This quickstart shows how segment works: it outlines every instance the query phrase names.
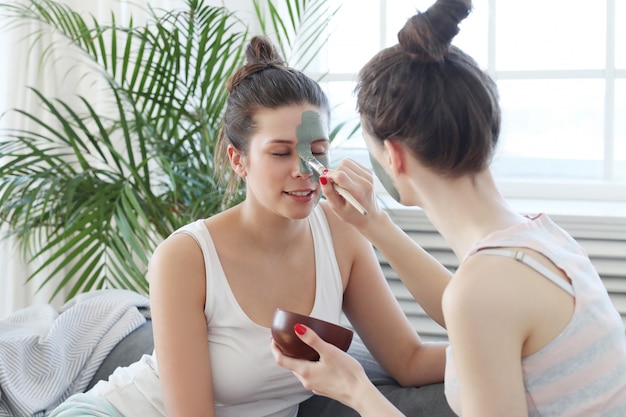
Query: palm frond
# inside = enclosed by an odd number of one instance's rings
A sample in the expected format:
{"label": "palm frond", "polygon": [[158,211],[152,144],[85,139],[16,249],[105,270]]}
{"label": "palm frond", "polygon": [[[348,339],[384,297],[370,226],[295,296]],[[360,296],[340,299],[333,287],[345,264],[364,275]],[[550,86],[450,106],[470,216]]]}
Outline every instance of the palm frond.
{"label": "palm frond", "polygon": [[254,0],[255,10],[262,32],[276,40],[282,54],[290,65],[303,71],[307,69],[324,46],[328,38],[330,23],[334,15],[338,12],[338,8],[332,9],[326,0],[296,0],[278,4],[273,0],[267,0],[267,8],[263,8],[259,3],[259,0]]}
{"label": "palm frond", "polygon": [[[124,288],[147,293],[148,287],[145,275],[150,255],[158,243],[182,225],[221,211],[224,191],[214,177],[213,155],[227,96],[225,82],[243,62],[246,43],[249,38],[248,25],[226,8],[210,6],[206,0],[188,0],[180,10],[157,10],[147,7],[148,20],[139,26],[131,16],[124,23],[112,12],[106,25],[93,16],[78,13],[58,0],[25,0],[21,2],[0,2],[0,19],[8,29],[35,22],[38,29],[30,32],[29,38],[31,54],[39,50],[34,46],[44,43],[43,51],[36,57],[41,70],[56,64],[58,57],[81,57],[65,76],[80,81],[90,79],[99,92],[97,101],[84,94],[78,97],[77,103],[50,97],[36,89],[29,90],[41,104],[41,112],[12,110],[25,121],[28,129],[4,129],[0,141],[0,222],[8,224],[23,249],[38,266],[29,279],[46,272],[42,286],[54,285],[53,297],[65,291],[67,300],[80,292],[109,287]],[[284,50],[297,49],[303,66],[320,49],[314,38],[325,36],[324,28],[333,13],[319,0],[286,0],[287,14],[282,18],[271,0],[266,7],[253,0],[260,24]],[[269,22],[261,17],[268,10]]]}

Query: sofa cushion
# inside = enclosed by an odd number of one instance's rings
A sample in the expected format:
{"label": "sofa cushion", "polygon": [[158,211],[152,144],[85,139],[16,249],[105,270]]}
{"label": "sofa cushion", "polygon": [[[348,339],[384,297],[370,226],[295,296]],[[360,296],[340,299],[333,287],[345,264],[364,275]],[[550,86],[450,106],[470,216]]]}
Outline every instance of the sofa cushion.
{"label": "sofa cushion", "polygon": [[[377,387],[389,401],[393,404],[408,417],[457,417],[455,413],[451,410],[445,398],[444,391],[444,383],[423,386],[418,388],[414,387],[402,387],[396,384],[391,384],[377,385]],[[359,414],[335,400],[320,396],[314,396],[301,404],[298,417],[359,417]]]}
{"label": "sofa cushion", "polygon": [[92,378],[85,391],[90,390],[99,380],[107,380],[116,368],[120,366],[127,366],[139,360],[143,355],[152,353],[154,346],[151,319],[147,321],[124,338],[114,347],[102,363]]}

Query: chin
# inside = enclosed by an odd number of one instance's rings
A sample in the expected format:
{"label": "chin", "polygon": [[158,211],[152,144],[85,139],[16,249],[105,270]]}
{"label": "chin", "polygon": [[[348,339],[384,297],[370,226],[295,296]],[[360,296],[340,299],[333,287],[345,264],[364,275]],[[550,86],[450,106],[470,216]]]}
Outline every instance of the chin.
{"label": "chin", "polygon": [[316,203],[306,207],[303,206],[296,209],[291,209],[284,213],[285,217],[286,217],[292,220],[300,220],[305,219],[311,215],[312,211],[316,207],[318,203]]}
{"label": "chin", "polygon": [[285,217],[289,218],[291,220],[303,220],[308,218],[312,211],[308,211],[307,213],[301,213],[303,214],[298,213],[294,213]]}

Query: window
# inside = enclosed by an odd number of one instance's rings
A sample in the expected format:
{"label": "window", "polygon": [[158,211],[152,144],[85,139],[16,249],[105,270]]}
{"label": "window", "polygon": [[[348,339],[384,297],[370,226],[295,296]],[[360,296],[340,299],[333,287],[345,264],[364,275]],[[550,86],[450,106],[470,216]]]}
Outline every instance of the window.
{"label": "window", "polygon": [[[493,172],[507,197],[541,198],[575,198],[626,201],[626,26],[616,23],[626,21],[626,2],[617,0],[529,0],[522,2],[497,2],[493,0],[474,0],[474,11],[461,25],[461,30],[454,43],[472,56],[498,83],[503,114],[503,123],[498,152],[493,164]],[[358,124],[353,94],[356,72],[378,51],[397,42],[396,34],[416,9],[424,11],[435,1],[355,0],[328,0],[339,7],[321,66],[328,73],[322,83],[334,106],[334,122],[347,121],[352,125]],[[367,155],[360,133],[347,140],[343,137],[351,129],[343,129],[337,137],[335,156],[348,154],[366,163]]]}

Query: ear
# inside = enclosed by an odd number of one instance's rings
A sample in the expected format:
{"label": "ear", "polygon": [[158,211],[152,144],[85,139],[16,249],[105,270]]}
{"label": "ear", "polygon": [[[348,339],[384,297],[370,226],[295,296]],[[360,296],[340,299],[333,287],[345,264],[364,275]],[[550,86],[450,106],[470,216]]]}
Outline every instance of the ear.
{"label": "ear", "polygon": [[400,142],[388,139],[383,141],[384,153],[387,159],[387,162],[395,177],[396,176],[405,172],[406,166],[406,154],[407,150]]}
{"label": "ear", "polygon": [[241,152],[236,149],[230,144],[227,147],[227,152],[230,162],[231,167],[233,170],[239,177],[244,178],[247,176],[245,160],[245,156]]}

